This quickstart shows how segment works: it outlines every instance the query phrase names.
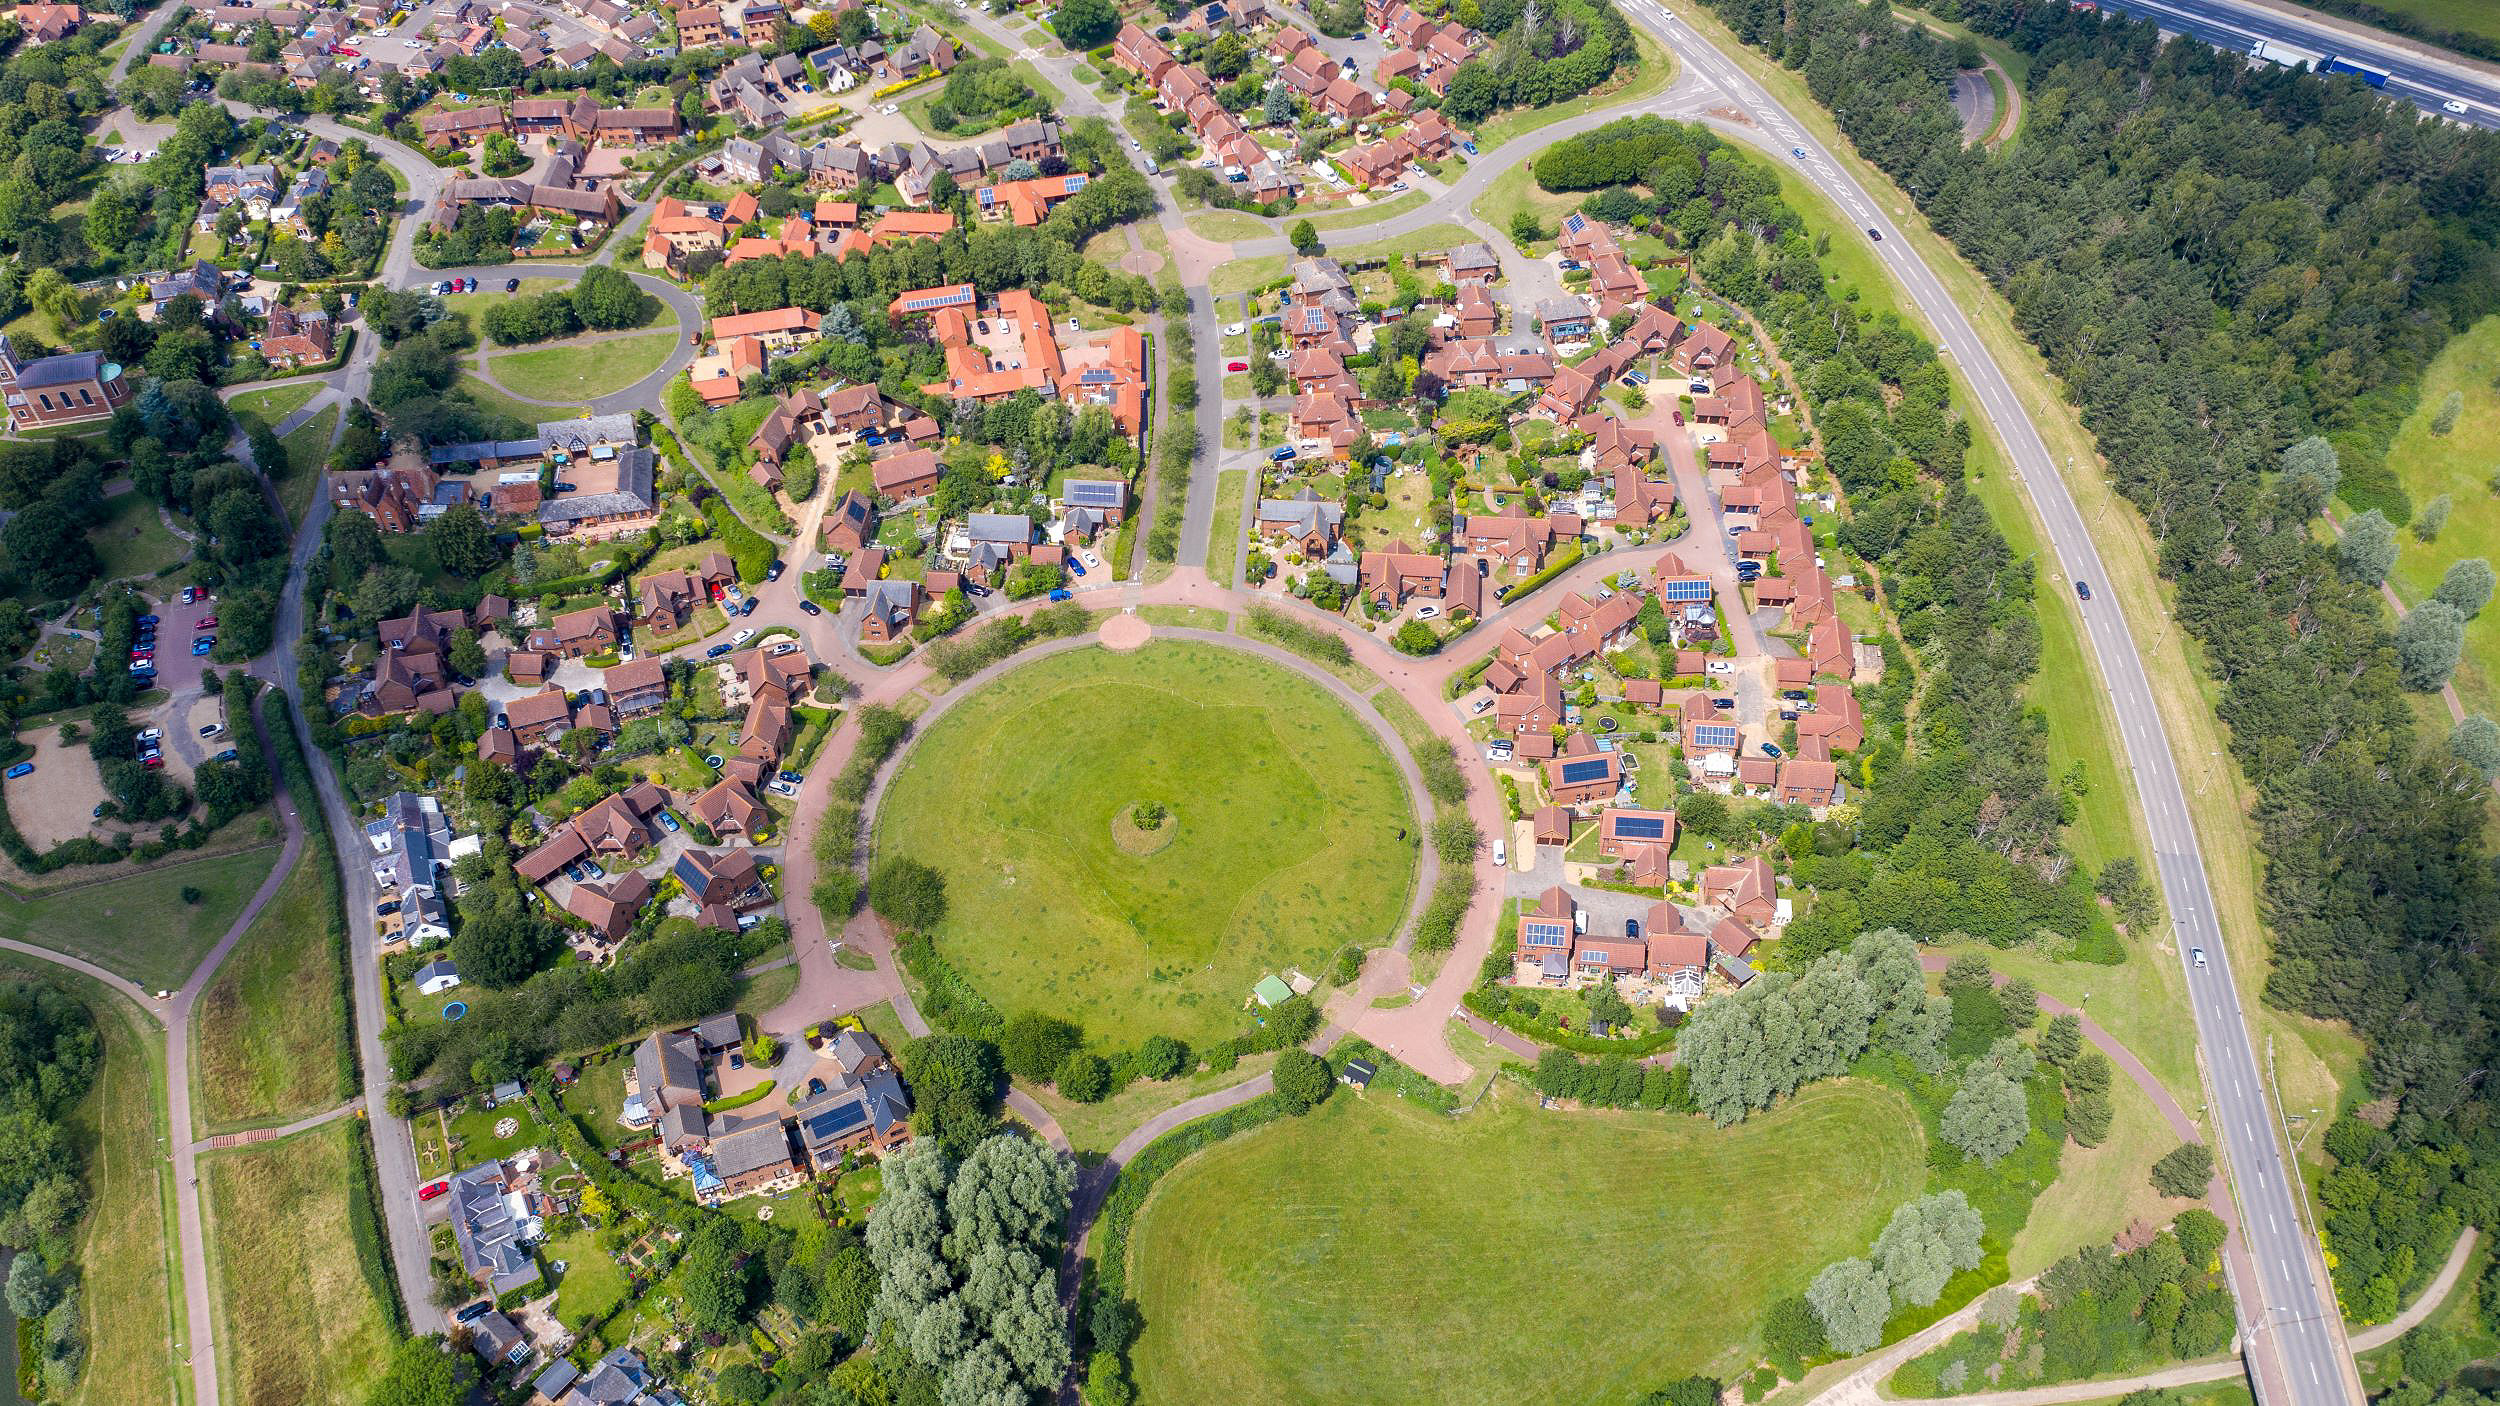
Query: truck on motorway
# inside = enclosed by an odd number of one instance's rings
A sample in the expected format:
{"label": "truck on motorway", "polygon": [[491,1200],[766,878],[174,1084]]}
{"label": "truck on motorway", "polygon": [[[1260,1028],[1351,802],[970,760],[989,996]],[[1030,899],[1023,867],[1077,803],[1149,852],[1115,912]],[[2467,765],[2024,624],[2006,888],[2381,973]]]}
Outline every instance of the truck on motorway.
{"label": "truck on motorway", "polygon": [[2286,67],[2294,67],[2305,64],[2314,72],[2324,71],[2325,54],[2307,50],[2265,39],[2259,39],[2251,51],[2256,58]]}
{"label": "truck on motorway", "polygon": [[2357,75],[2373,88],[2384,88],[2390,76],[2386,70],[2338,55],[2329,55],[2324,72]]}

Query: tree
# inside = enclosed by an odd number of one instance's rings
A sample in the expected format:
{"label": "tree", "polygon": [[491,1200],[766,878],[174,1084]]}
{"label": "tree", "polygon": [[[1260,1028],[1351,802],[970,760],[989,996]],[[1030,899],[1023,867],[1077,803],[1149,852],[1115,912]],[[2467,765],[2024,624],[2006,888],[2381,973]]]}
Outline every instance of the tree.
{"label": "tree", "polygon": [[908,931],[929,932],[944,918],[947,907],[944,879],[934,868],[906,856],[881,857],[871,873],[867,894],[872,908],[887,920]]}
{"label": "tree", "polygon": [[1641,1406],[1717,1406],[1724,1388],[1718,1379],[1701,1376],[1690,1376],[1648,1393],[1642,1399]]}
{"label": "tree", "polygon": [[745,1316],[749,1291],[748,1262],[741,1255],[736,1222],[716,1217],[704,1220],[696,1230],[677,1270],[681,1301],[694,1326],[707,1332],[726,1333],[735,1329]]}
{"label": "tree", "polygon": [[2332,496],[2340,484],[2341,476],[2338,453],[2329,441],[2314,435],[2293,443],[2280,457],[2281,468],[2286,478],[2301,492],[2305,509],[2312,514]]}
{"label": "tree", "polygon": [[1071,50],[1091,49],[1109,41],[1116,33],[1121,22],[1119,11],[1109,0],[1066,0],[1049,20],[1053,31]]}
{"label": "tree", "polygon": [[993,1130],[1003,1074],[999,1050],[985,1041],[962,1035],[933,1035],[916,1040],[904,1053],[903,1064],[911,1073],[913,1101],[913,1130],[920,1138],[954,1152],[965,1152]]}
{"label": "tree", "polygon": [[1135,1058],[1135,1066],[1140,1076],[1152,1080],[1164,1080],[1177,1076],[1193,1063],[1188,1046],[1173,1037],[1158,1034],[1149,1037],[1142,1043]]}
{"label": "tree", "polygon": [[2226,1235],[2226,1229],[2218,1216],[2201,1206],[2181,1212],[2174,1220],[2173,1230],[2180,1243],[2184,1261],[2192,1269],[2201,1270],[2212,1262]]}
{"label": "tree", "polygon": [[2203,1143],[2184,1143],[2155,1162],[2151,1170],[2151,1183],[2165,1195],[2185,1199],[2203,1199],[2214,1174],[2214,1162],[2210,1151]]}
{"label": "tree", "polygon": [[2346,576],[2365,585],[2376,586],[2385,579],[2397,556],[2395,530],[2379,510],[2372,508],[2346,520],[2343,534],[2337,545],[2338,562]]}
{"label": "tree", "polygon": [[1292,1111],[1299,1113],[1318,1106],[1330,1096],[1335,1085],[1334,1075],[1325,1060],[1300,1049],[1288,1049],[1280,1056],[1273,1070],[1273,1079],[1276,1092]]}
{"label": "tree", "polygon": [[2434,598],[2414,607],[2397,626],[2395,641],[2399,677],[2405,688],[2419,692],[2434,691],[2445,685],[2461,657],[2465,618],[2455,607]]}
{"label": "tree", "polygon": [[1291,89],[1279,79],[1271,82],[1264,97],[1261,113],[1264,124],[1272,126],[1286,126],[1294,122],[1296,111]]}
{"label": "tree", "polygon": [[1075,1024],[1036,1012],[1024,1011],[1009,1017],[1000,1036],[998,1050],[1007,1070],[1018,1077],[1039,1082],[1053,1078],[1081,1047],[1084,1034]]}
{"label": "tree", "polygon": [[2500,776],[2500,724],[2481,714],[2471,714],[2461,721],[2451,734],[2448,744],[2451,754],[2475,769],[2487,781]]}
{"label": "tree", "polygon": [[13,1261],[6,1281],[5,1300],[11,1313],[20,1319],[39,1319],[58,1301],[59,1290],[46,1273],[40,1255],[18,1254]]}
{"label": "tree", "polygon": [[394,1348],[384,1374],[368,1391],[364,1406],[461,1406],[467,1395],[467,1354],[450,1353],[441,1334],[402,1340]]}
{"label": "tree", "polygon": [[2454,429],[2463,408],[2463,400],[2461,390],[2450,390],[2446,395],[2434,415],[2429,427],[2433,435],[2445,437]]}
{"label": "tree", "polygon": [[1774,1301],[1766,1314],[1763,1333],[1766,1352],[1781,1366],[1784,1375],[1797,1376],[1803,1362],[1823,1355],[1830,1348],[1820,1318],[1804,1296],[1790,1295]]}
{"label": "tree", "polygon": [[2038,1043],[2039,1056],[2051,1065],[2062,1068],[2072,1061],[2082,1048],[2079,1017],[2071,1012],[2053,1017],[2042,1033]]}
{"label": "tree", "polygon": [[2411,525],[2414,534],[2418,540],[2427,543],[2435,541],[2443,529],[2452,508],[2451,497],[2443,492],[2429,500],[2417,513]]}
{"label": "tree", "polygon": [[1943,1138],[1985,1166],[1993,1166],[2022,1142],[2029,1129],[2028,1107],[2023,1089],[2013,1079],[1982,1064],[1969,1069],[1961,1086],[1941,1117],[1940,1128]]}
{"label": "tree", "polygon": [[1097,1103],[1112,1092],[1112,1073],[1109,1063],[1101,1056],[1090,1052],[1080,1051],[1067,1059],[1057,1072],[1053,1082],[1062,1095],[1080,1103]]}
{"label": "tree", "polygon": [[879,1285],[867,1328],[940,1376],[941,1403],[1015,1401],[1057,1382],[1069,1368],[1067,1325],[1056,1291],[1057,1237],[1068,1211],[1074,1172],[1067,1162],[1036,1139],[1002,1134],[983,1139],[959,1164],[942,1148],[919,1144],[885,1161],[885,1192],[870,1217],[865,1240]]}
{"label": "tree", "polygon": [[2028,979],[2014,978],[1996,990],[1996,994],[2007,1021],[2017,1031],[2028,1031],[2038,1020],[2038,994],[2033,984]]}
{"label": "tree", "polygon": [[2457,560],[2447,568],[2433,597],[2452,606],[2468,619],[2476,617],[2492,597],[2498,577],[2486,559],[2476,557]]}
{"label": "tree", "polygon": [[1955,1271],[1974,1268],[1981,1262],[1982,1218],[1959,1189],[1918,1198],[1899,1207],[1875,1243],[1872,1256],[1888,1284],[1894,1303],[1922,1306],[1934,1304]]}
{"label": "tree", "polygon": [[495,545],[493,531],[474,506],[465,502],[452,505],[426,529],[426,538],[443,568],[457,575],[473,579],[484,575],[500,562],[501,556]]}
{"label": "tree", "polygon": [[1820,1321],[1831,1349],[1846,1356],[1871,1349],[1881,1341],[1883,1324],[1891,1308],[1890,1290],[1874,1266],[1868,1260],[1852,1258],[1829,1265],[1816,1276],[1805,1297]]}
{"label": "tree", "polygon": [[1509,225],[1509,232],[1514,242],[1524,247],[1543,238],[1544,234],[1540,223],[1532,210],[1523,209],[1514,213]]}
{"label": "tree", "polygon": [[1315,255],[1323,249],[1324,245],[1312,221],[1306,218],[1296,222],[1289,230],[1289,241],[1296,252],[1305,255]]}

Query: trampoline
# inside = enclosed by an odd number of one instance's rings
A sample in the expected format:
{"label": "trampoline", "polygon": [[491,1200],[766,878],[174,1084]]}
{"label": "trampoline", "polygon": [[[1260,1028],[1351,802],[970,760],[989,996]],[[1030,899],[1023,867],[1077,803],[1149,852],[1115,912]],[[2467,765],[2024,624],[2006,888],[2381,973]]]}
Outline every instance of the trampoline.
{"label": "trampoline", "polygon": [[442,1009],[443,1019],[448,1022],[457,1021],[467,1014],[469,1007],[465,1001],[456,999],[446,1003]]}

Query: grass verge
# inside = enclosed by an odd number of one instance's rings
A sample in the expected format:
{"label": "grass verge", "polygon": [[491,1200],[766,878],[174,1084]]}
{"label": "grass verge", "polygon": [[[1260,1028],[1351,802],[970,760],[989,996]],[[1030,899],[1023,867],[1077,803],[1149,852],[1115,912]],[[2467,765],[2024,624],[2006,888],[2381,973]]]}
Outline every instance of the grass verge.
{"label": "grass verge", "polygon": [[285,1122],[334,1105],[341,1084],[339,1053],[346,1045],[334,996],[341,978],[329,935],[328,890],[317,868],[323,858],[309,845],[306,854],[222,965],[201,997],[194,1027],[195,1101],[204,1134]]}
{"label": "grass verge", "polygon": [[353,1406],[362,1402],[385,1365],[394,1339],[389,1313],[372,1288],[349,1231],[351,1183],[361,1177],[363,1124],[344,1119],[283,1140],[205,1155],[200,1159],[221,1379],[228,1400],[240,1406]]}

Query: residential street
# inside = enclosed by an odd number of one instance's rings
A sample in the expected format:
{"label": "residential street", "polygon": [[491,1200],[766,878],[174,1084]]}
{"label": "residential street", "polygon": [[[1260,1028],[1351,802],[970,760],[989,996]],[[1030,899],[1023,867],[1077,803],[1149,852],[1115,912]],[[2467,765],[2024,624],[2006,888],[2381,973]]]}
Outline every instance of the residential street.
{"label": "residential street", "polygon": [[[2332,1294],[2296,1205],[2172,752],[2136,642],[2114,604],[2079,611],[2138,785],[2186,972],[2213,1099],[2208,1114],[2239,1210],[2230,1271],[2251,1355],[2272,1406],[2358,1402],[2360,1394]],[[1328,246],[1351,247],[1447,222],[1475,229],[1468,206],[1500,175],[1554,142],[1638,110],[1698,119],[1786,164],[1882,241],[1870,246],[1959,368],[2031,498],[2052,553],[2051,581],[2106,580],[2096,547],[2043,441],[1976,332],[1877,198],[1733,63],[1655,0],[1626,0],[1626,12],[1676,54],[1677,76],[1659,97],[1558,121],[1481,155],[1445,193],[1375,223],[1326,232]],[[294,662],[305,625],[302,568],[318,546],[330,506],[318,495],[299,531],[274,647],[252,671],[290,696],[340,856],[354,943],[357,1040],[393,1257],[411,1321],[419,1332],[436,1328],[413,1149],[405,1121],[391,1115],[371,876],[352,842],[360,828],[327,758],[313,752],[300,715],[323,701],[298,695]],[[1238,551],[1238,542],[1211,544],[1223,415],[1221,322],[1207,276],[1227,260],[1286,252],[1284,236],[1221,245],[1190,231],[1162,177],[1164,227],[1188,301],[1202,395],[1194,416],[1201,457],[1189,485],[1178,569],[1154,585],[1124,584],[1128,618],[1144,605],[1200,606],[1233,614],[1271,595],[1218,588],[1206,571],[1211,552]],[[1328,1018],[1433,1078],[1454,1083],[1468,1076],[1443,1034],[1493,941],[1506,875],[1479,863],[1474,907],[1424,995],[1401,1008],[1373,1008],[1371,999],[1409,987],[1408,949],[1430,869],[1395,945],[1375,955],[1357,988],[1330,1005]],[[1468,749],[1462,719],[1444,698],[1444,683],[1511,619],[1541,618],[1556,598],[1621,570],[1647,571],[1669,549],[1732,589],[1725,534],[1696,508],[1693,528],[1674,542],[1593,555],[1528,601],[1497,610],[1454,656],[1411,659],[1345,622],[1304,608],[1298,617],[1345,635],[1355,656],[1440,736]],[[167,1021],[186,1298],[193,1323],[194,1406],[216,1406],[218,1384],[207,1336],[207,1274],[190,1140],[186,1026],[192,1002],[289,866],[285,861],[172,1003],[136,997]],[[903,992],[887,939],[863,916],[846,925],[843,940],[878,963],[873,974],[839,968],[820,917],[803,899],[788,904],[800,981],[796,995],[763,1018],[766,1030],[787,1037],[812,1021]],[[817,658],[860,685],[860,702],[895,702],[919,690],[947,699],[964,692],[934,680],[921,653],[883,669],[857,654],[842,616],[801,613],[796,570],[755,592],[762,603],[748,625],[789,627]],[[366,141],[407,176],[411,199],[383,263],[384,281],[403,289],[449,275],[415,267],[415,224],[440,188],[442,171],[406,147],[311,117],[312,131]],[[813,825],[857,735],[842,729],[811,768],[785,853],[784,894],[804,896],[813,884]],[[366,393],[379,347],[370,335],[294,422]],[[1257,1096],[1258,1079],[1158,1116],[1115,1148],[1112,1167],[1185,1118]],[[1073,59],[1053,48],[1024,51],[1068,96],[1071,114],[1102,113],[1102,103],[1072,74]],[[1379,728],[1378,711],[1336,677],[1235,633],[1223,645],[1260,653],[1318,679]],[[661,370],[593,408],[657,407],[659,388],[692,357],[681,345]],[[1496,791],[1478,780],[1466,805],[1485,835],[1507,828]],[[701,324],[696,295],[636,274],[690,326]],[[1689,506],[1708,503],[1688,454],[1677,461],[1679,497]],[[576,266],[475,269],[478,277],[579,276]],[[1024,42],[993,17],[974,11],[967,22],[1020,48]],[[301,850],[302,826],[284,806],[287,862]],[[791,557],[809,553],[819,490]],[[608,262],[630,243],[621,230],[592,262]],[[1154,625],[1150,634],[1195,640],[1201,633]],[[2096,1383],[2096,1395],[2114,1394],[2128,1383]],[[1512,296],[1536,286],[1522,273]],[[1508,241],[1478,230],[1499,251]]]}

